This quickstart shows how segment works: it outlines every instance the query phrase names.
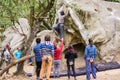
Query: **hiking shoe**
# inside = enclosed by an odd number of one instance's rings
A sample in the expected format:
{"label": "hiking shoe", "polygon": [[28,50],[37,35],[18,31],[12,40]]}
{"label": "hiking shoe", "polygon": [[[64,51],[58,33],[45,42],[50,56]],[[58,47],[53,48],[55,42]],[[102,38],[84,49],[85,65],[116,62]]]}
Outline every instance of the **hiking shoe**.
{"label": "hiking shoe", "polygon": [[92,77],[95,79],[96,79],[96,77]]}
{"label": "hiking shoe", "polygon": [[36,80],[40,80],[40,78],[38,76]]}
{"label": "hiking shoe", "polygon": [[68,80],[70,80],[69,77]]}
{"label": "hiking shoe", "polygon": [[74,80],[77,80],[75,77]]}
{"label": "hiking shoe", "polygon": [[0,68],[1,71],[3,69],[1,68]]}
{"label": "hiking shoe", "polygon": [[60,78],[60,76],[57,76],[57,78]]}

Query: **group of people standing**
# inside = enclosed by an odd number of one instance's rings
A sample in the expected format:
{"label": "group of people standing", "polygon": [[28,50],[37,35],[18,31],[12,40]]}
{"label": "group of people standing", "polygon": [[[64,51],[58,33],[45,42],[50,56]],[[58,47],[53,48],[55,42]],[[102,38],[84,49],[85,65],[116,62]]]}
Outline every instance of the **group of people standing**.
{"label": "group of people standing", "polygon": [[[36,39],[36,43],[38,43],[34,46],[33,50],[35,54],[36,66],[36,72],[37,80],[42,80],[44,76],[44,72],[46,71],[46,80],[49,80],[50,79],[50,75],[52,67],[52,63],[53,65],[53,70],[54,78],[58,78],[60,77],[61,69],[60,71],[61,65],[62,55],[62,51],[64,47],[64,42],[63,37],[61,40],[59,46],[57,46],[57,43],[55,39],[52,44],[50,41],[51,41],[50,35],[46,35],[44,39],[45,40],[42,44],[41,41],[41,39],[39,38]],[[77,54],[72,46],[73,45],[70,45],[65,54],[65,59],[67,59],[66,64],[67,62],[68,72],[68,77],[70,80],[70,65],[72,68],[73,72],[75,80],[76,80],[75,68],[74,63],[75,60],[73,59],[77,58]]]}
{"label": "group of people standing", "polygon": [[[63,38],[62,38],[58,47],[57,46],[56,40],[54,40],[52,44],[51,40],[50,35],[46,35],[44,39],[46,40],[42,43],[41,44],[41,39],[39,38],[36,39],[36,43],[38,43],[34,46],[33,50],[35,54],[36,66],[36,72],[37,80],[43,80],[44,76],[44,72],[46,72],[46,80],[50,80],[50,75],[52,67],[52,63],[53,65],[53,70],[54,78],[59,78],[60,76],[61,70],[60,70],[62,62],[61,63],[62,57],[62,51],[64,47],[64,42]],[[90,80],[90,72],[92,72],[93,79],[94,78],[96,78],[96,70],[95,66],[94,61],[96,57],[96,47],[93,43],[92,39],[89,39],[89,43],[86,47],[85,50],[84,57],[86,64],[86,79],[89,80]],[[66,52],[65,53],[65,57],[64,57],[66,60],[67,70],[68,76],[68,80],[70,80],[70,72],[71,74],[70,67],[71,67],[73,72],[74,80],[78,80],[76,79],[75,64],[75,58],[78,58],[77,53],[74,49],[72,45],[68,45],[70,46],[68,47]]]}
{"label": "group of people standing", "polygon": [[[10,48],[11,50],[10,46],[10,42],[8,42],[3,49],[1,54],[0,55],[1,58],[0,61],[1,59],[0,64],[0,68],[2,71],[2,66],[4,66],[3,69],[6,65],[7,66],[11,63],[12,55],[10,53]],[[17,60],[21,58],[22,52],[21,48],[18,47],[17,50],[16,49],[13,53],[13,55],[15,58]],[[6,73],[9,74],[9,70],[7,70]],[[18,67],[17,64],[16,66]],[[4,64],[5,62],[5,66]]]}
{"label": "group of people standing", "polygon": [[45,68],[46,70],[46,80],[49,80],[51,71],[53,58],[54,54],[54,47],[50,41],[50,36],[48,35],[46,35],[44,39],[45,39],[44,43],[41,43],[41,39],[39,38],[36,39],[36,43],[38,43],[34,46],[33,50],[35,54],[36,66],[36,72],[37,80],[42,80],[44,76]]}
{"label": "group of people standing", "polygon": [[[56,26],[53,27],[53,31],[58,35],[60,36],[60,43],[58,47],[57,46],[56,40],[54,40],[52,44],[51,40],[50,35],[46,35],[44,39],[44,41],[45,42],[41,43],[41,39],[39,38],[36,39],[36,43],[38,43],[34,46],[33,50],[35,54],[36,66],[36,72],[37,80],[43,80],[44,74],[45,71],[46,73],[46,80],[50,80],[50,75],[52,67],[52,63],[53,65],[53,70],[54,78],[59,78],[60,76],[60,71],[62,70],[60,70],[62,62],[61,63],[62,57],[62,51],[64,47],[64,21],[65,15],[64,11],[61,11],[59,14],[59,18],[57,20]],[[93,40],[91,39],[89,39],[89,43],[86,47],[85,50],[84,57],[86,64],[86,79],[89,80],[90,80],[90,72],[92,72],[93,79],[94,78],[96,78],[96,70],[95,66],[94,61],[96,57],[97,51],[96,52],[96,47],[97,46],[93,45]],[[71,67],[73,72],[74,80],[78,80],[76,79],[75,64],[75,58],[77,58],[77,51],[76,53],[72,45],[69,45],[66,52],[65,53],[65,57],[67,66],[68,80],[70,80],[70,67]]]}

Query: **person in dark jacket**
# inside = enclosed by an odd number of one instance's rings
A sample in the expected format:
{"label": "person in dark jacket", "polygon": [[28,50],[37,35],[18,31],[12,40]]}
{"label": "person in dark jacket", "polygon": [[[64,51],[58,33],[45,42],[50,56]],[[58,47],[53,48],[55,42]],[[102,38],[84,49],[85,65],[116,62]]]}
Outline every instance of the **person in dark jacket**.
{"label": "person in dark jacket", "polygon": [[36,72],[37,80],[39,80],[40,70],[41,70],[42,58],[40,53],[40,49],[41,43],[40,45],[41,39],[39,38],[37,38],[36,41],[37,44],[34,46],[33,50],[35,55],[36,67]]}
{"label": "person in dark jacket", "polygon": [[70,67],[72,67],[73,74],[74,78],[74,80],[78,80],[76,79],[75,66],[75,58],[77,58],[77,54],[74,50],[73,46],[71,45],[70,45],[67,50],[65,54],[65,57],[67,65],[68,75],[68,80],[70,80]]}

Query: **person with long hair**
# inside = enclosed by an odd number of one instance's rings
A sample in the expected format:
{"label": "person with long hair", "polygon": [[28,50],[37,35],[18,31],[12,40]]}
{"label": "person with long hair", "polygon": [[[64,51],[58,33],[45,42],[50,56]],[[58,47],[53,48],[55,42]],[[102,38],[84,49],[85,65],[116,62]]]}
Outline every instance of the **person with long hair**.
{"label": "person with long hair", "polygon": [[72,45],[70,45],[67,50],[65,54],[65,56],[67,67],[68,76],[68,80],[70,80],[70,67],[71,67],[73,72],[74,80],[78,80],[76,78],[75,65],[75,58],[77,58],[77,54],[74,49]]}

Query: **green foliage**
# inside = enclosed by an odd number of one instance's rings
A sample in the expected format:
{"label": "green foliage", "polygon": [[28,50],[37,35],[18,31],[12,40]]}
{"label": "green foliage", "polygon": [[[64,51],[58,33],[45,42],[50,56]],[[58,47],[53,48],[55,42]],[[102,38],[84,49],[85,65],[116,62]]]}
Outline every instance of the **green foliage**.
{"label": "green foliage", "polygon": [[120,2],[120,0],[111,0],[114,2]]}
{"label": "green foliage", "polygon": [[107,1],[116,2],[120,2],[120,0],[104,0]]}
{"label": "green foliage", "polygon": [[29,5],[25,5],[29,3],[27,2],[25,2],[21,3],[23,2],[19,2],[16,0],[1,0],[0,3],[0,13],[1,11],[0,16],[0,20],[1,18],[0,23],[0,27],[3,26],[6,28],[7,27],[15,23],[16,20],[20,17],[27,17],[27,16],[29,13]]}
{"label": "green foliage", "polygon": [[[17,20],[17,19],[22,17],[23,18],[27,18],[29,21],[30,13],[30,7],[34,7],[34,11],[35,13],[34,17],[37,17],[35,16],[39,17],[38,15],[45,10],[45,9],[49,2],[48,1],[50,0],[0,0],[0,28],[6,28],[14,24]],[[49,20],[45,20],[47,21],[49,21],[53,20],[55,15],[54,16],[55,12],[55,5],[50,12],[45,16],[47,16]],[[52,21],[53,22],[49,22],[50,24],[48,25],[50,25],[54,22]]]}

